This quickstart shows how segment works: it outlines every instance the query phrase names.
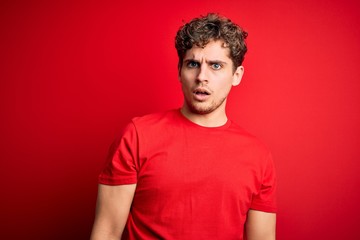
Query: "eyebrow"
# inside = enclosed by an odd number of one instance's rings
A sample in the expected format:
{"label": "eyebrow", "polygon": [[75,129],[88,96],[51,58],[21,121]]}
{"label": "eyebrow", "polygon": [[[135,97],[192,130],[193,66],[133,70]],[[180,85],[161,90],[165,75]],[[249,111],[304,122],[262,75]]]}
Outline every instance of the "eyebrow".
{"label": "eyebrow", "polygon": [[[206,63],[212,64],[219,63],[223,65],[226,65],[227,63],[227,62],[219,60],[210,60],[205,62],[208,62]],[[192,58],[186,58],[188,59],[184,59],[183,62],[186,63],[191,62],[191,61],[200,63],[200,61]]]}
{"label": "eyebrow", "polygon": [[223,65],[226,65],[228,63],[220,60],[211,60],[207,62],[211,64],[219,63]]}

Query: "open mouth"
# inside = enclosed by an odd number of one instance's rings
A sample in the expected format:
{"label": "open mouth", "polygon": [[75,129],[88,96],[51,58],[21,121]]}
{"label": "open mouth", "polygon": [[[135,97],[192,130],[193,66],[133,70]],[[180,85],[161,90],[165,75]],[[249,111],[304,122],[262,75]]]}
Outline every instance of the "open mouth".
{"label": "open mouth", "polygon": [[197,95],[201,96],[210,95],[210,92],[205,89],[195,89],[194,94]]}
{"label": "open mouth", "polygon": [[194,96],[193,94],[195,100],[198,101],[202,102],[206,101],[210,97],[211,93],[208,89],[204,88],[196,88],[193,92]]}
{"label": "open mouth", "polygon": [[204,91],[195,91],[194,93],[197,95],[209,95],[209,93]]}

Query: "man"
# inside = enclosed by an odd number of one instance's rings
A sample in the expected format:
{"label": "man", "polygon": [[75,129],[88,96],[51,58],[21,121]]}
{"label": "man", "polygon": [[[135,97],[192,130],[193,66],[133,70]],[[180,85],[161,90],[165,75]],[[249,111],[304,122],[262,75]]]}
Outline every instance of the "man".
{"label": "man", "polygon": [[232,87],[240,83],[244,70],[242,64],[247,48],[245,42],[247,33],[228,19],[210,13],[207,16],[194,19],[179,29],[176,38],[176,47],[179,58],[179,77],[184,97],[184,105],[179,109],[153,114],[133,119],[125,129],[108,164],[99,177],[99,186],[97,212],[92,234],[92,240],[121,239],[224,239],[275,240],[275,173],[270,153],[258,140],[228,119],[225,110],[228,95]]}

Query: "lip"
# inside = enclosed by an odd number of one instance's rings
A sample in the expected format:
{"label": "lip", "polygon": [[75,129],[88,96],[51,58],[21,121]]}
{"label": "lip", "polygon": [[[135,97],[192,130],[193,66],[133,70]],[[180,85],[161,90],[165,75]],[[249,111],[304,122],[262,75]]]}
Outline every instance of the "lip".
{"label": "lip", "polygon": [[199,87],[195,89],[194,89],[193,93],[200,92],[207,93],[205,94],[210,95],[211,91],[208,89],[203,87]]}
{"label": "lip", "polygon": [[193,91],[193,93],[194,99],[201,102],[204,101],[205,101],[210,97],[211,93],[208,89],[201,87],[197,88]]}

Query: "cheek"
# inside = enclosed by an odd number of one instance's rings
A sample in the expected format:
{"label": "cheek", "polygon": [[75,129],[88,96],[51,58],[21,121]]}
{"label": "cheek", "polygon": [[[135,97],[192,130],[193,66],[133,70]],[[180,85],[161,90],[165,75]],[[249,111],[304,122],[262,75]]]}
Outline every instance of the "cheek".
{"label": "cheek", "polygon": [[189,92],[191,85],[190,87],[190,83],[186,78],[182,77],[180,80],[181,85],[182,89],[182,90],[184,93]]}
{"label": "cheek", "polygon": [[223,92],[227,93],[226,92],[230,91],[231,87],[232,87],[233,79],[233,78],[229,76],[223,77],[225,76],[217,78],[217,81],[214,81],[214,85],[219,91]]}
{"label": "cheek", "polygon": [[214,74],[212,77],[213,83],[217,85],[217,87],[221,88],[226,89],[232,86],[233,80],[233,76],[231,75],[225,74]]}
{"label": "cheek", "polygon": [[192,81],[192,75],[190,73],[186,72],[187,73],[182,73],[181,78],[180,76],[180,81],[183,86],[187,86],[191,85]]}

